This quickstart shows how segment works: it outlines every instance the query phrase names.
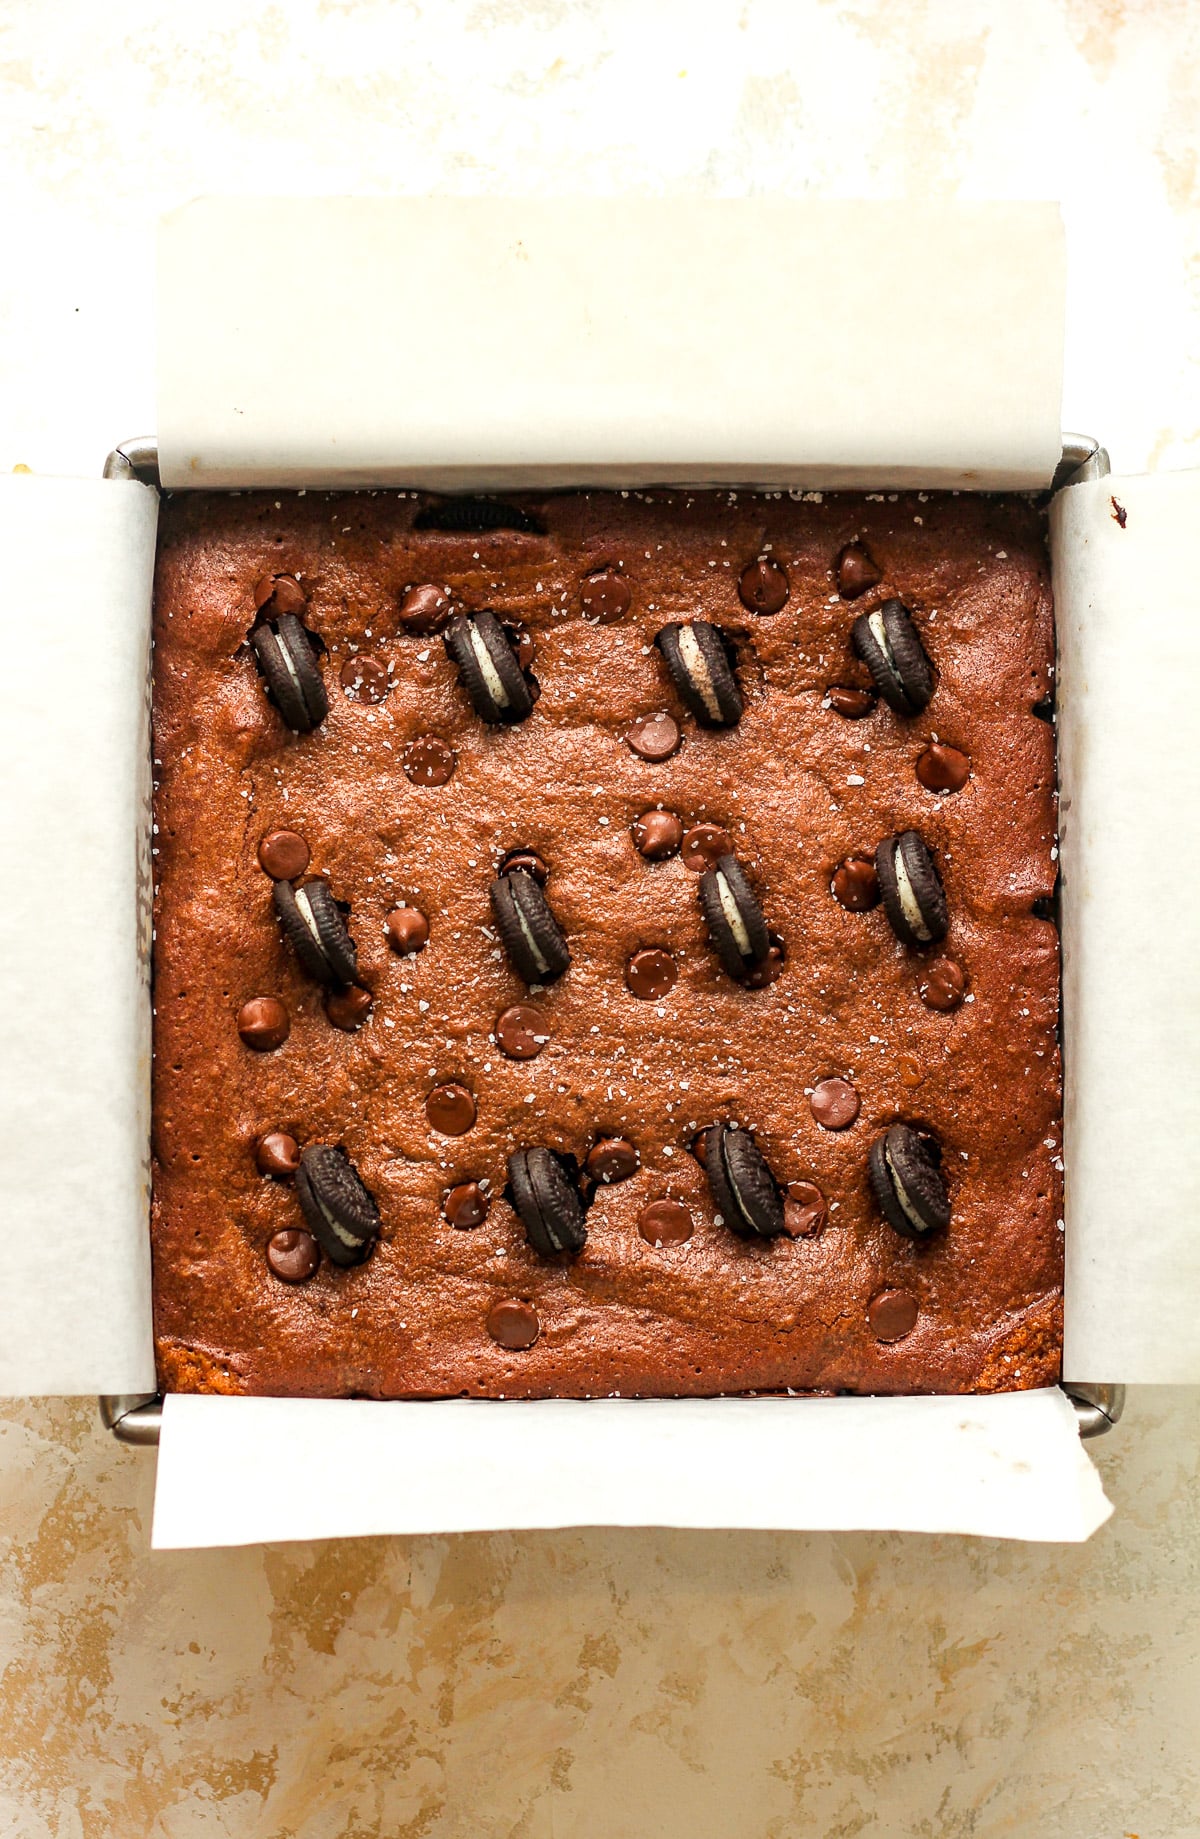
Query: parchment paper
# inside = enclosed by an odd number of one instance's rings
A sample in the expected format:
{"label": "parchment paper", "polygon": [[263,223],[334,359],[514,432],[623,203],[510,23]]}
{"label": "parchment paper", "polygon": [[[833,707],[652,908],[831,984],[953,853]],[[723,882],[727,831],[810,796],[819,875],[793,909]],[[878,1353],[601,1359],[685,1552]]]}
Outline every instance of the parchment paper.
{"label": "parchment paper", "polygon": [[1065,261],[1058,206],[1034,203],[929,204],[765,199],[545,200],[339,199],[203,199],[165,219],[160,239],[158,424],[163,482],[169,485],[485,485],[713,481],[754,485],[1033,487],[1047,485],[1059,457]]}
{"label": "parchment paper", "polygon": [[1079,1542],[1112,1512],[1077,1436],[1073,1407],[1056,1389],[976,1399],[794,1399],[396,1403],[264,1400],[188,1395],[166,1399],[153,1532],[156,1548],[396,1532],[410,1533],[587,1525],[939,1531]]}
{"label": "parchment paper", "polygon": [[150,1017],[147,963],[150,925],[148,651],[157,494],[138,483],[0,476],[0,619],[3,623],[5,704],[0,729],[0,857],[7,873],[0,917],[0,1161],[3,1171],[4,1275],[0,1285],[0,1393],[60,1394],[152,1391],[148,1221]]}
{"label": "parchment paper", "polygon": [[1200,524],[1200,472],[1102,479],[1061,492],[1052,510],[1054,577],[1060,652],[1059,719],[1064,943],[1066,1238],[1065,1371],[1076,1382],[1200,1382],[1200,883],[1200,579],[1193,553]]}

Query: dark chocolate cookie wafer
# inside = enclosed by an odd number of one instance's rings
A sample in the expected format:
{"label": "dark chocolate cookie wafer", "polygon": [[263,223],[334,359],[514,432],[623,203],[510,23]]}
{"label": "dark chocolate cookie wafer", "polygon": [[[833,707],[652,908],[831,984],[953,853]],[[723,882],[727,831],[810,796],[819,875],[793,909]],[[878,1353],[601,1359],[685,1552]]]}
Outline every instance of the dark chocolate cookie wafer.
{"label": "dark chocolate cookie wafer", "polygon": [[881,695],[897,713],[908,716],[917,714],[927,706],[934,692],[935,684],[932,666],[910,614],[901,601],[893,598],[876,609],[858,616],[852,628],[851,639],[854,649],[867,666]]}
{"label": "dark chocolate cookie wafer", "polygon": [[512,530],[544,535],[543,527],[536,518],[522,508],[490,498],[477,496],[455,496],[425,505],[414,519],[413,529],[471,533],[483,533],[499,530]]}
{"label": "dark chocolate cookie wafer", "polygon": [[698,886],[699,898],[710,937],[724,967],[736,981],[744,982],[755,967],[766,959],[770,948],[769,933],[760,907],[735,856],[728,854],[719,858],[715,866],[701,874]]}
{"label": "dark chocolate cookie wafer", "polygon": [[869,1152],[868,1170],[871,1187],[883,1215],[897,1232],[910,1239],[922,1239],[932,1232],[947,1229],[952,1213],[946,1184],[940,1170],[941,1148],[936,1138],[899,1122],[874,1141]]}
{"label": "dark chocolate cookie wafer", "polygon": [[536,679],[522,671],[505,631],[489,609],[466,615],[458,615],[450,620],[443,633],[444,648],[459,670],[460,678],[476,713],[483,721],[493,725],[519,722],[529,717],[540,689]]}
{"label": "dark chocolate cookie wafer", "polygon": [[741,1237],[775,1237],[784,1231],[784,1198],[766,1161],[749,1131],[725,1123],[712,1126],[705,1134],[704,1168],[713,1197],[723,1222]]}
{"label": "dark chocolate cookie wafer", "polygon": [[735,674],[733,647],[720,628],[703,619],[685,623],[673,622],[661,628],[654,641],[664,658],[680,696],[700,725],[711,728],[723,728],[737,725],[743,713],[743,702]]}
{"label": "dark chocolate cookie wafer", "polygon": [[880,891],[887,916],[896,935],[905,943],[917,947],[943,939],[948,929],[948,912],[943,887],[933,856],[919,832],[909,830],[880,842],[875,853],[875,866]]}
{"label": "dark chocolate cookie wafer", "polygon": [[582,1250],[587,1236],[584,1207],[577,1189],[569,1178],[562,1160],[553,1152],[542,1146],[514,1151],[507,1163],[511,1200],[525,1228],[529,1244],[544,1258],[564,1254],[575,1256]]}
{"label": "dark chocolate cookie wafer", "polygon": [[342,1266],[356,1265],[366,1257],[379,1233],[381,1221],[375,1198],[363,1182],[343,1148],[316,1144],[304,1148],[295,1178],[297,1195],[308,1227],[332,1263]]}
{"label": "dark chocolate cookie wafer", "polygon": [[357,982],[356,945],[348,933],[344,920],[327,882],[322,878],[314,878],[297,889],[283,879],[273,884],[275,906],[285,935],[303,966],[318,982],[331,987],[348,986]]}
{"label": "dark chocolate cookie wafer", "polygon": [[326,692],[313,645],[304,627],[294,614],[282,613],[273,618],[260,620],[252,629],[249,636],[270,696],[289,727],[300,734],[309,732],[324,720],[328,711]]}
{"label": "dark chocolate cookie wafer", "polygon": [[523,869],[495,878],[488,894],[503,945],[514,968],[528,984],[546,983],[560,976],[570,965],[570,952],[566,938],[537,881]]}

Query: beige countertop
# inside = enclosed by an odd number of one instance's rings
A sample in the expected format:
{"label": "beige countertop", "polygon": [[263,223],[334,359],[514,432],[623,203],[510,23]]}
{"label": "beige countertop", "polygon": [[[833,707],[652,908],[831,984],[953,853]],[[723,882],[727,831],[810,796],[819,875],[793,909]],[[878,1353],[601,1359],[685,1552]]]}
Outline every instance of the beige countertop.
{"label": "beige countertop", "polygon": [[[1040,1548],[952,1538],[602,1531],[348,1542],[194,1554],[148,1553],[153,1457],[115,1445],[84,1401],[0,1404],[0,1832],[18,1839],[609,1839],[879,1835],[879,1839],[977,1839],[1047,1832],[1070,1839],[1187,1839],[1200,1834],[1200,1449],[1196,1389],[1138,1389],[1117,1432],[1092,1447],[1117,1512],[1088,1546]],[[0,464],[94,473],[114,441],[153,426],[149,287],[154,216],[198,191],[795,192],[1060,197],[1072,260],[1065,424],[1100,435],[1120,469],[1200,463],[1200,14],[1185,0],[743,0],[606,0],[294,0],[260,9],[214,0],[200,12],[165,0],[11,0],[0,26],[1,219],[9,261],[0,298]],[[295,286],[304,252],[273,248],[249,285]]]}

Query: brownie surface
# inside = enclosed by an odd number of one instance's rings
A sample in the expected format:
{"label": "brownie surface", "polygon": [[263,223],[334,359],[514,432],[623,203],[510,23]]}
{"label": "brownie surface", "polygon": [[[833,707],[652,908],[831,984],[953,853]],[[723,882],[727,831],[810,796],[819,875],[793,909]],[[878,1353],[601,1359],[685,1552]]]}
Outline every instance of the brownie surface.
{"label": "brownie surface", "polygon": [[[679,1394],[785,1390],[982,1391],[1043,1385],[1058,1377],[1061,1336],[1058,934],[1045,912],[1056,878],[1053,729],[1032,710],[1053,688],[1053,629],[1042,513],[1025,499],[948,494],[805,495],[662,491],[515,496],[546,533],[415,530],[418,494],[174,494],[162,503],[155,611],[154,1307],[160,1380],[165,1389],[366,1396]],[[303,1224],[293,1181],[260,1175],[255,1145],[272,1130],[345,1149],[378,1202],[383,1231],[367,1262],[286,1284],[267,1265],[271,1235]],[[640,855],[630,825],[656,807],[726,828],[786,958],[778,980],[756,990],[731,982],[709,944],[692,869]],[[373,1009],[357,1033],[339,1030],[281,934],[257,844],[279,827],[300,832],[348,917]],[[473,711],[439,637],[403,631],[397,609],[407,587],[442,585],[457,609],[488,609],[532,633],[541,698],[523,724],[488,728]],[[536,1143],[578,1158],[605,1137],[628,1138],[641,1158],[636,1175],[595,1191],[583,1253],[573,1261],[536,1256],[504,1194],[508,1154]],[[693,1140],[720,1119],[749,1126],[780,1183],[814,1182],[828,1203],[821,1231],[746,1241],[719,1222]],[[919,953],[897,941],[882,907],[850,912],[830,892],[836,866],[909,827],[922,833],[940,868],[951,920],[945,944]],[[312,734],[291,734],[267,696],[247,642],[259,579],[285,572],[304,587],[304,624],[320,637],[329,715]],[[830,707],[828,687],[870,684],[848,641],[853,619],[895,595],[909,608],[938,674],[932,702],[912,719],[879,702],[864,720]],[[521,846],[549,866],[546,893],[572,947],[567,974],[531,998],[499,948],[487,893],[499,860]],[[884,1221],[867,1183],[870,1142],[898,1118],[937,1134],[953,1207],[950,1228],[916,1244]],[[688,715],[652,640],[668,620],[709,619],[733,637],[746,712],[737,727],[708,732]],[[529,999],[543,1009],[549,1041],[535,1059],[509,1059],[492,1038],[498,1012]],[[789,598],[771,617],[748,612],[736,591],[741,570],[766,551],[787,571]],[[238,1037],[238,1010],[263,995],[286,1005],[291,1034],[275,1052],[254,1052]],[[630,954],[651,946],[672,952],[679,976],[664,998],[639,1001],[624,981]],[[664,763],[640,759],[623,738],[635,719],[665,709],[680,723],[682,746]],[[406,742],[430,734],[451,744],[457,769],[442,786],[412,784],[401,764]],[[958,792],[927,791],[914,767],[934,738],[970,756],[971,778]],[[448,1081],[475,1095],[475,1127],[453,1138],[430,1129],[424,1100]],[[580,584],[605,566],[625,576],[631,605],[610,624],[583,616]],[[919,1000],[922,966],[947,955],[966,971],[967,1000],[947,1014]],[[686,1242],[656,1246],[638,1233],[643,1208],[664,1198],[684,1204],[694,1227]],[[853,1085],[861,1107],[849,1128],[821,1128],[809,1096],[829,1076]],[[488,1334],[488,1311],[509,1299],[537,1312],[534,1345],[510,1350]],[[883,579],[853,601],[838,594],[834,559],[858,537]],[[491,1183],[487,1218],[465,1231],[442,1216],[446,1190],[470,1179]],[[428,946],[406,958],[390,950],[384,920],[400,904],[429,917]],[[879,1339],[867,1311],[892,1289],[915,1300],[916,1324],[894,1341]],[[384,665],[391,688],[377,704],[341,686],[350,658]]]}

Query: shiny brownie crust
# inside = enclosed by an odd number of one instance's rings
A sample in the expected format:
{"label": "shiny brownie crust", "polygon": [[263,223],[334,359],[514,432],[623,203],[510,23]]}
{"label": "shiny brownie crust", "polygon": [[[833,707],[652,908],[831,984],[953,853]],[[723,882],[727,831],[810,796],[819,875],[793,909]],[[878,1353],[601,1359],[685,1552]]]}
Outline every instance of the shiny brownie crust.
{"label": "shiny brownie crust", "polygon": [[[1053,631],[1043,515],[1026,499],[945,494],[796,495],[693,491],[519,496],[546,533],[414,530],[418,494],[175,494],[162,504],[155,610],[154,1306],[160,1380],[165,1389],[393,1397],[663,1395],[757,1391],[966,1392],[1039,1386],[1058,1377],[1062,1328],[1058,936],[1046,910],[1056,879],[1053,729],[1033,708],[1053,691]],[[381,1208],[382,1235],[367,1263],[286,1284],[264,1254],[273,1233],[302,1224],[293,1182],[259,1174],[254,1146],[270,1130],[345,1147]],[[739,989],[720,968],[703,931],[695,875],[679,857],[648,862],[630,838],[634,820],[656,806],[728,829],[787,959],[769,988]],[[278,827],[299,831],[343,903],[375,1004],[359,1032],[340,1032],[281,937],[256,845]],[[942,951],[966,970],[968,1000],[942,1014],[917,995],[924,954],[899,944],[882,909],[849,912],[830,892],[836,866],[906,827],[921,830],[942,871],[951,923]],[[473,713],[439,637],[404,632],[397,607],[407,587],[428,581],[533,633],[541,699],[522,725],[488,729]],[[570,971],[539,996],[551,1041],[535,1060],[509,1060],[491,1037],[497,1013],[528,994],[496,946],[487,889],[500,857],[523,845],[549,864],[548,896],[572,944]],[[504,1196],[506,1156],[533,1142],[583,1157],[599,1137],[634,1143],[642,1164],[633,1178],[596,1191],[583,1253],[573,1264],[536,1257]],[[692,1140],[721,1118],[749,1125],[780,1181],[817,1183],[829,1210],[816,1235],[747,1243],[718,1221]],[[306,623],[323,641],[329,716],[313,734],[291,735],[267,698],[246,645],[258,579],[284,571],[303,583]],[[870,683],[848,640],[854,618],[892,595],[910,608],[939,676],[930,707],[907,720],[880,701],[864,720],[839,715],[826,690]],[[884,1222],[867,1185],[869,1144],[897,1118],[931,1129],[941,1141],[954,1214],[948,1231],[917,1245]],[[699,617],[734,635],[746,714],[735,729],[705,732],[685,713],[652,639],[665,622]],[[739,572],[768,548],[790,582],[783,610],[759,617],[738,599]],[[680,974],[661,1002],[637,1000],[625,986],[625,961],[640,947],[668,947]],[[413,785],[400,766],[405,742],[430,733],[452,744],[458,767],[443,787]],[[279,997],[292,1023],[282,1048],[251,1052],[235,1027],[243,1002]],[[681,724],[683,745],[663,764],[640,759],[622,738],[635,718],[666,708]],[[447,1081],[469,1087],[479,1108],[474,1129],[451,1139],[429,1128],[425,1095]],[[604,566],[623,572],[632,604],[613,624],[583,617],[580,583]],[[970,756],[971,779],[956,793],[925,790],[915,762],[934,738]],[[854,1085],[861,1109],[849,1129],[819,1128],[808,1095],[830,1075]],[[510,1350],[488,1335],[488,1312],[507,1299],[533,1306],[539,1329],[532,1347]],[[693,1236],[658,1249],[638,1233],[641,1210],[664,1198],[688,1207]],[[838,595],[834,560],[858,537],[883,577],[856,600]],[[447,1189],[480,1178],[492,1185],[484,1223],[461,1231],[442,1216]],[[354,655],[389,667],[391,692],[376,705],[344,693],[338,671]],[[415,957],[389,950],[384,917],[403,903],[429,916],[429,945]],[[916,1326],[895,1341],[877,1339],[868,1310],[892,1289],[916,1299]]]}

